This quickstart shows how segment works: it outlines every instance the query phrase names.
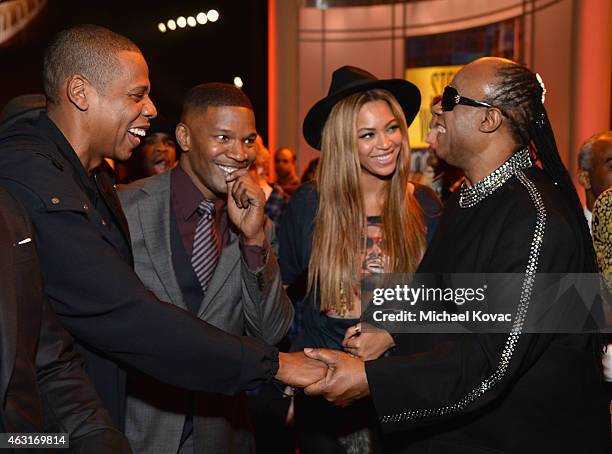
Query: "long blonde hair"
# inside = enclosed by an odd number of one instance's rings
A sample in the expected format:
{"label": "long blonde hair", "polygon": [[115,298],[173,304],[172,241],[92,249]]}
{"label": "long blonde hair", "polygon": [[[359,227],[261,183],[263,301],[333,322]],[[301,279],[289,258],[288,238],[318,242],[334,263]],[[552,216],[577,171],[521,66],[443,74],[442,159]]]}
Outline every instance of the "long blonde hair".
{"label": "long blonde hair", "polygon": [[410,152],[406,120],[399,104],[387,90],[377,89],[351,95],[338,102],[332,109],[322,131],[321,156],[316,181],[319,203],[314,225],[311,256],[309,263],[308,292],[318,287],[321,311],[333,310],[340,313],[346,309],[346,299],[348,298],[348,310],[352,309],[352,294],[359,289],[362,252],[364,252],[367,221],[360,179],[361,167],[358,153],[357,134],[357,117],[362,107],[368,102],[381,100],[387,103],[399,124],[402,135],[402,148],[398,157],[396,170],[385,186],[385,196],[383,204],[383,226],[384,252],[388,259],[389,268],[384,272],[415,272],[426,245],[422,210],[409,189]]}

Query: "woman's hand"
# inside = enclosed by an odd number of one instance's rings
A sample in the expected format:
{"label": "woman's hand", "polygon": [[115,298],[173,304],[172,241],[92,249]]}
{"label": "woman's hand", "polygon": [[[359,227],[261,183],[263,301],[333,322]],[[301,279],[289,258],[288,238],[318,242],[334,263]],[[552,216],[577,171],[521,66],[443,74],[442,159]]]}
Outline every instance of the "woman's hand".
{"label": "woman's hand", "polygon": [[344,350],[348,353],[365,361],[376,359],[386,352],[386,351],[395,346],[392,336],[385,330],[374,327],[366,323],[360,323],[348,328],[342,343]]}

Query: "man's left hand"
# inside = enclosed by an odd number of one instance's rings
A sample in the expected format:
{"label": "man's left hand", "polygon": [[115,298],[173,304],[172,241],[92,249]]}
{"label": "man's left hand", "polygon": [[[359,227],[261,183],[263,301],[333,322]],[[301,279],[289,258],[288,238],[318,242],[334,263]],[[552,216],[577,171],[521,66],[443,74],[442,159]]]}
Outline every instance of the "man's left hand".
{"label": "man's left hand", "polygon": [[369,395],[369,387],[365,370],[365,362],[340,351],[325,349],[304,349],[305,356],[324,362],[328,368],[326,375],[323,379],[305,388],[304,392],[308,395],[322,395],[328,400],[339,406],[346,406],[355,400]]}
{"label": "man's left hand", "polygon": [[265,218],[264,209],[266,199],[262,190],[253,180],[246,169],[240,169],[226,176],[226,181],[228,188],[228,199],[227,203],[229,220],[237,226],[241,233],[243,238],[244,244],[249,245],[263,246],[265,240],[264,223]]}

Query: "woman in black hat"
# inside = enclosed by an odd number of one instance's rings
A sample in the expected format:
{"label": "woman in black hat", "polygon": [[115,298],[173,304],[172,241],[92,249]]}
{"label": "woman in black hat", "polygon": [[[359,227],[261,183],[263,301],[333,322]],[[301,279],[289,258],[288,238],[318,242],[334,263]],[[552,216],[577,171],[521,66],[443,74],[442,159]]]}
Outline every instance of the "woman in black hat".
{"label": "woman in black hat", "polygon": [[[345,66],[334,72],[328,96],[316,103],[305,117],[303,128],[305,138],[310,145],[322,151],[315,183],[304,185],[293,195],[283,220],[280,235],[280,256],[283,278],[294,300],[302,300],[301,330],[292,348],[319,347],[343,349],[366,360],[377,358],[395,345],[389,332],[366,330],[359,322],[361,311],[360,286],[364,275],[383,272],[409,273],[415,271],[434,228],[441,208],[432,190],[408,182],[410,159],[407,128],[420,108],[420,93],[416,86],[401,79],[381,80],[359,68]],[[381,451],[376,418],[369,401],[341,410],[319,398],[304,398],[295,403],[301,453],[373,453]]]}

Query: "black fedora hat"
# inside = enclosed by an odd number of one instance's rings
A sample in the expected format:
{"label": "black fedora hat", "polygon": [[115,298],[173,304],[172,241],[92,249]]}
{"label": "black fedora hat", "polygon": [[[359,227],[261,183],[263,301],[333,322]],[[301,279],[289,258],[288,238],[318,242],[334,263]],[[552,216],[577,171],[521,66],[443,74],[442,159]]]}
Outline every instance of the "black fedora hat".
{"label": "black fedora hat", "polygon": [[303,134],[308,144],[316,149],[320,149],[321,136],[324,125],[334,105],[343,98],[355,93],[375,89],[384,89],[390,92],[396,99],[402,108],[408,125],[412,123],[420,108],[421,96],[419,89],[413,84],[403,79],[390,79],[382,80],[378,79],[372,74],[362,69],[352,66],[344,66],[334,71],[330,88],[327,96],[314,104],[305,117],[303,125]]}

